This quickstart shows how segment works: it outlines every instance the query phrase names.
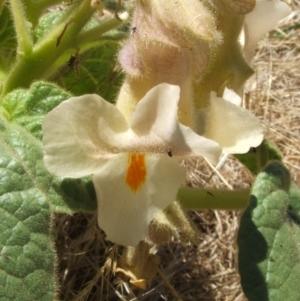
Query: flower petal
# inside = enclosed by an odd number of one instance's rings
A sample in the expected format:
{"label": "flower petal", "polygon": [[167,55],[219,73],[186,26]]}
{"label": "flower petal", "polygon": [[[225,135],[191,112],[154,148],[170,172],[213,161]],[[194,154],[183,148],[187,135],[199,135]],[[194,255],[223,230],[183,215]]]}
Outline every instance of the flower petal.
{"label": "flower petal", "polygon": [[154,146],[162,152],[170,151],[175,155],[187,155],[202,156],[206,157],[212,161],[217,161],[221,153],[221,149],[217,143],[206,138],[198,135],[189,128],[179,123],[177,117],[177,112],[180,89],[180,87],[164,83],[151,89],[138,104],[132,115],[131,122],[131,128],[139,137],[146,136],[147,138],[146,143],[149,144],[148,149]]}
{"label": "flower petal", "polygon": [[136,133],[141,136],[149,135],[151,131],[155,131],[163,140],[168,140],[173,134],[175,128],[178,123],[177,118],[177,113],[178,103],[180,96],[180,90],[179,86],[162,83],[149,90],[145,96],[140,101],[137,105],[132,115],[130,125],[131,129]]}
{"label": "flower petal", "polygon": [[144,161],[146,174],[136,172],[141,176],[139,186],[137,179],[128,180],[129,164],[131,154],[119,154],[112,160],[107,161],[98,172],[93,175],[93,180],[96,191],[98,203],[98,222],[100,227],[106,232],[108,240],[126,246],[135,246],[148,235],[148,225],[155,215],[163,210],[174,201],[178,190],[185,178],[185,170],[175,160],[170,158],[166,155],[147,155],[139,154],[139,156],[144,156]]}
{"label": "flower petal", "polygon": [[241,97],[232,90],[227,88],[226,86],[223,94],[223,98],[228,101],[238,106],[241,106],[242,102],[242,101]]}
{"label": "flower petal", "polygon": [[77,178],[91,174],[98,170],[105,158],[112,154],[114,150],[113,146],[99,136],[108,132],[107,137],[112,133],[121,133],[127,131],[128,125],[120,112],[111,104],[107,102],[97,95],[83,95],[85,96],[71,98],[63,102],[50,112],[46,116],[43,123],[43,141],[45,153],[44,160],[45,165],[49,171],[55,175],[60,176]]}
{"label": "flower petal", "polygon": [[285,3],[281,1],[277,0],[257,0],[257,2],[252,12],[251,12],[245,16],[244,24],[245,38],[244,52],[247,59],[250,60],[253,56],[256,45],[260,38],[261,38],[267,33],[271,30],[274,29],[277,24],[291,13],[291,8]]}
{"label": "flower petal", "polygon": [[175,151],[173,151],[173,155],[188,156],[202,156],[206,158],[211,162],[215,164],[219,161],[219,158],[222,152],[222,150],[218,142],[214,141],[210,139],[199,135],[194,132],[189,128],[185,126],[180,124],[180,133],[174,138],[173,143]]}
{"label": "flower petal", "polygon": [[211,102],[205,128],[205,136],[218,142],[221,146],[224,153],[230,153],[237,154],[246,153],[250,147],[256,147],[263,141],[263,131],[259,121],[251,112],[228,101],[221,98],[217,97],[215,92],[211,92]]}

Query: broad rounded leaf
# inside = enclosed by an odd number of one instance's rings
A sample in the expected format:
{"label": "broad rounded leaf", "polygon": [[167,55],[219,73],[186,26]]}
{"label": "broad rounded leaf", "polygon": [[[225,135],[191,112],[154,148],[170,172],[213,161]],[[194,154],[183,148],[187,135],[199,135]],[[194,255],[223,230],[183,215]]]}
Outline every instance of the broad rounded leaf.
{"label": "broad rounded leaf", "polygon": [[47,172],[42,162],[43,153],[41,142],[17,124],[5,122],[0,116],[0,245],[0,299],[8,301],[50,301],[54,299],[57,288],[55,273],[55,254],[51,228],[53,211],[68,212],[82,210],[91,211],[96,209],[95,193],[90,179],[78,180],[63,180],[59,178],[55,178]]}
{"label": "broad rounded leaf", "polygon": [[259,174],[253,188],[250,203],[243,215],[241,219],[241,223],[238,234],[239,256],[239,269],[241,277],[241,283],[244,291],[249,301],[280,301],[284,300],[295,301],[300,301],[300,291],[298,287],[300,276],[300,222],[299,209],[300,199],[299,190],[294,188],[289,193],[290,185],[290,176],[288,171],[281,163],[274,161],[267,166],[264,171]]}
{"label": "broad rounded leaf", "polygon": [[39,19],[39,23],[36,28],[34,34],[35,42],[39,41],[42,38],[56,25],[64,14],[64,11],[53,11],[55,12],[51,12],[44,15]]}
{"label": "broad rounded leaf", "polygon": [[61,68],[62,72],[51,79],[55,81],[60,85],[64,87],[74,95],[80,95],[94,93],[100,95],[108,101],[112,102],[116,96],[122,83],[123,78],[123,74],[121,69],[117,67],[116,60],[119,44],[115,42],[109,42],[100,47],[87,51],[83,54],[79,53],[79,57],[76,57],[76,52],[70,55],[69,61],[65,63],[65,66]]}
{"label": "broad rounded leaf", "polygon": [[1,233],[0,238],[0,277],[1,281],[0,292],[0,300],[15,301],[30,301],[34,300],[47,301],[52,301],[56,292],[54,255],[54,248],[51,236],[51,212],[47,194],[43,192],[47,184],[40,178],[38,160],[42,154],[40,143],[18,126],[6,128],[5,124],[1,122],[0,143],[0,229]]}
{"label": "broad rounded leaf", "polygon": [[42,134],[41,129],[41,125],[45,115],[64,100],[70,97],[71,95],[62,89],[57,87],[56,85],[44,82],[34,82],[29,90],[21,89],[15,90],[5,96],[2,103],[2,107],[0,107],[0,111],[8,121],[13,121],[27,129],[32,134],[37,138],[41,140]]}

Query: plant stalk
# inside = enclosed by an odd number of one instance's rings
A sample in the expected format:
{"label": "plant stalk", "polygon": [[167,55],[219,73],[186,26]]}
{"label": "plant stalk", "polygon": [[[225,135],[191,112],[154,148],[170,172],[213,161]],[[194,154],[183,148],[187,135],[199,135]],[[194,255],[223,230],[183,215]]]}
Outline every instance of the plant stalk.
{"label": "plant stalk", "polygon": [[190,188],[186,187],[180,189],[177,195],[177,199],[186,210],[205,210],[209,209],[214,210],[240,210],[245,209],[248,205],[250,197],[250,189],[240,190],[220,190],[210,189]]}
{"label": "plant stalk", "polygon": [[30,28],[29,27],[29,23],[25,14],[24,6],[23,5],[22,0],[11,0],[10,3],[15,27],[18,46],[17,52],[21,55],[28,55],[32,52],[33,46],[33,41]]}
{"label": "plant stalk", "polygon": [[76,48],[76,38],[78,34],[93,15],[94,11],[90,4],[90,0],[84,0],[76,7],[66,21],[62,22],[50,31],[45,38],[38,42],[33,48],[31,53],[20,57],[12,68],[11,71],[3,85],[2,93],[2,97],[13,90],[20,87],[29,87],[34,80],[43,79],[44,74],[46,74],[48,70],[62,54],[62,53],[71,48]]}

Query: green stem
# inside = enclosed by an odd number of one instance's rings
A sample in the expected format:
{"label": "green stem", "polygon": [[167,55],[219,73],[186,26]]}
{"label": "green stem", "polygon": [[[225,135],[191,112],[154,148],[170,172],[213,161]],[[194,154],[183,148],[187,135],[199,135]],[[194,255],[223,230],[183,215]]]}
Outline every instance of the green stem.
{"label": "green stem", "polygon": [[77,49],[79,49],[81,54],[91,49],[96,48],[102,47],[104,44],[112,42],[117,42],[127,37],[127,33],[119,33],[121,34],[110,36],[111,35],[103,36],[98,39],[94,39],[94,41],[83,44],[80,44],[76,50],[69,51],[64,52],[56,61],[47,72],[44,76],[45,80],[50,80],[56,75],[58,70],[62,67],[66,65],[66,63],[72,54],[73,54],[73,56]]}
{"label": "green stem", "polygon": [[116,18],[110,18],[112,19],[105,20],[97,26],[91,29],[92,30],[85,31],[79,34],[77,40],[77,44],[79,45],[83,45],[96,39],[98,39],[105,33],[123,24],[127,21],[127,19],[122,21]]}
{"label": "green stem", "polygon": [[28,24],[29,24],[27,19],[25,13],[23,5],[22,0],[12,0],[10,1],[11,7],[11,9],[15,26],[16,33],[17,39],[18,47],[17,51],[21,54],[29,55],[32,51],[33,46],[33,42],[30,30]]}
{"label": "green stem", "polygon": [[90,0],[84,0],[73,10],[71,15],[64,18],[64,22],[62,22],[58,25],[43,39],[37,44],[34,47],[32,51],[29,55],[20,57],[17,61],[3,85],[2,93],[2,97],[14,89],[21,87],[28,87],[35,80],[43,78],[44,74],[46,74],[48,70],[62,54],[62,53],[71,48],[76,48],[76,37],[94,13],[94,9],[90,6]]}
{"label": "green stem", "polygon": [[250,189],[232,191],[228,190],[203,189],[197,188],[181,188],[177,194],[177,198],[185,210],[202,210],[206,209],[219,210],[234,210],[245,209],[248,205],[250,197]]}

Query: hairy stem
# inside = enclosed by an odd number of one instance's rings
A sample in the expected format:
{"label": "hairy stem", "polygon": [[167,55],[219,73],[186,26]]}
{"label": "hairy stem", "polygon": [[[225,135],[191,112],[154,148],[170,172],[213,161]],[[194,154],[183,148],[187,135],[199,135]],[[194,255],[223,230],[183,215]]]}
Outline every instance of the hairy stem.
{"label": "hairy stem", "polygon": [[102,21],[99,25],[95,27],[90,30],[83,32],[79,34],[77,40],[77,44],[80,45],[87,43],[96,39],[98,39],[105,33],[112,29],[117,27],[121,25],[128,20],[127,19],[126,17],[124,20],[121,20],[116,18],[112,18],[107,20]]}
{"label": "hairy stem", "polygon": [[93,15],[94,11],[90,4],[90,0],[84,0],[75,8],[70,15],[63,19],[64,21],[59,24],[48,33],[47,36],[37,43],[32,50],[32,52],[24,56],[19,56],[17,61],[12,68],[10,73],[3,85],[2,96],[19,87],[27,87],[35,80],[42,79],[49,69],[61,55],[62,53],[71,48],[76,48],[76,38],[78,34]]}
{"label": "hairy stem", "polygon": [[31,31],[29,27],[29,23],[26,17],[23,5],[22,0],[11,0],[10,3],[16,32],[18,47],[17,52],[18,50],[19,55],[29,55],[32,51],[33,46],[33,42],[31,34]]}
{"label": "hairy stem", "polygon": [[206,209],[219,210],[234,210],[245,209],[248,205],[250,197],[250,189],[232,191],[230,190],[217,190],[211,189],[189,188],[181,188],[177,194],[177,198],[185,210],[202,210]]}

